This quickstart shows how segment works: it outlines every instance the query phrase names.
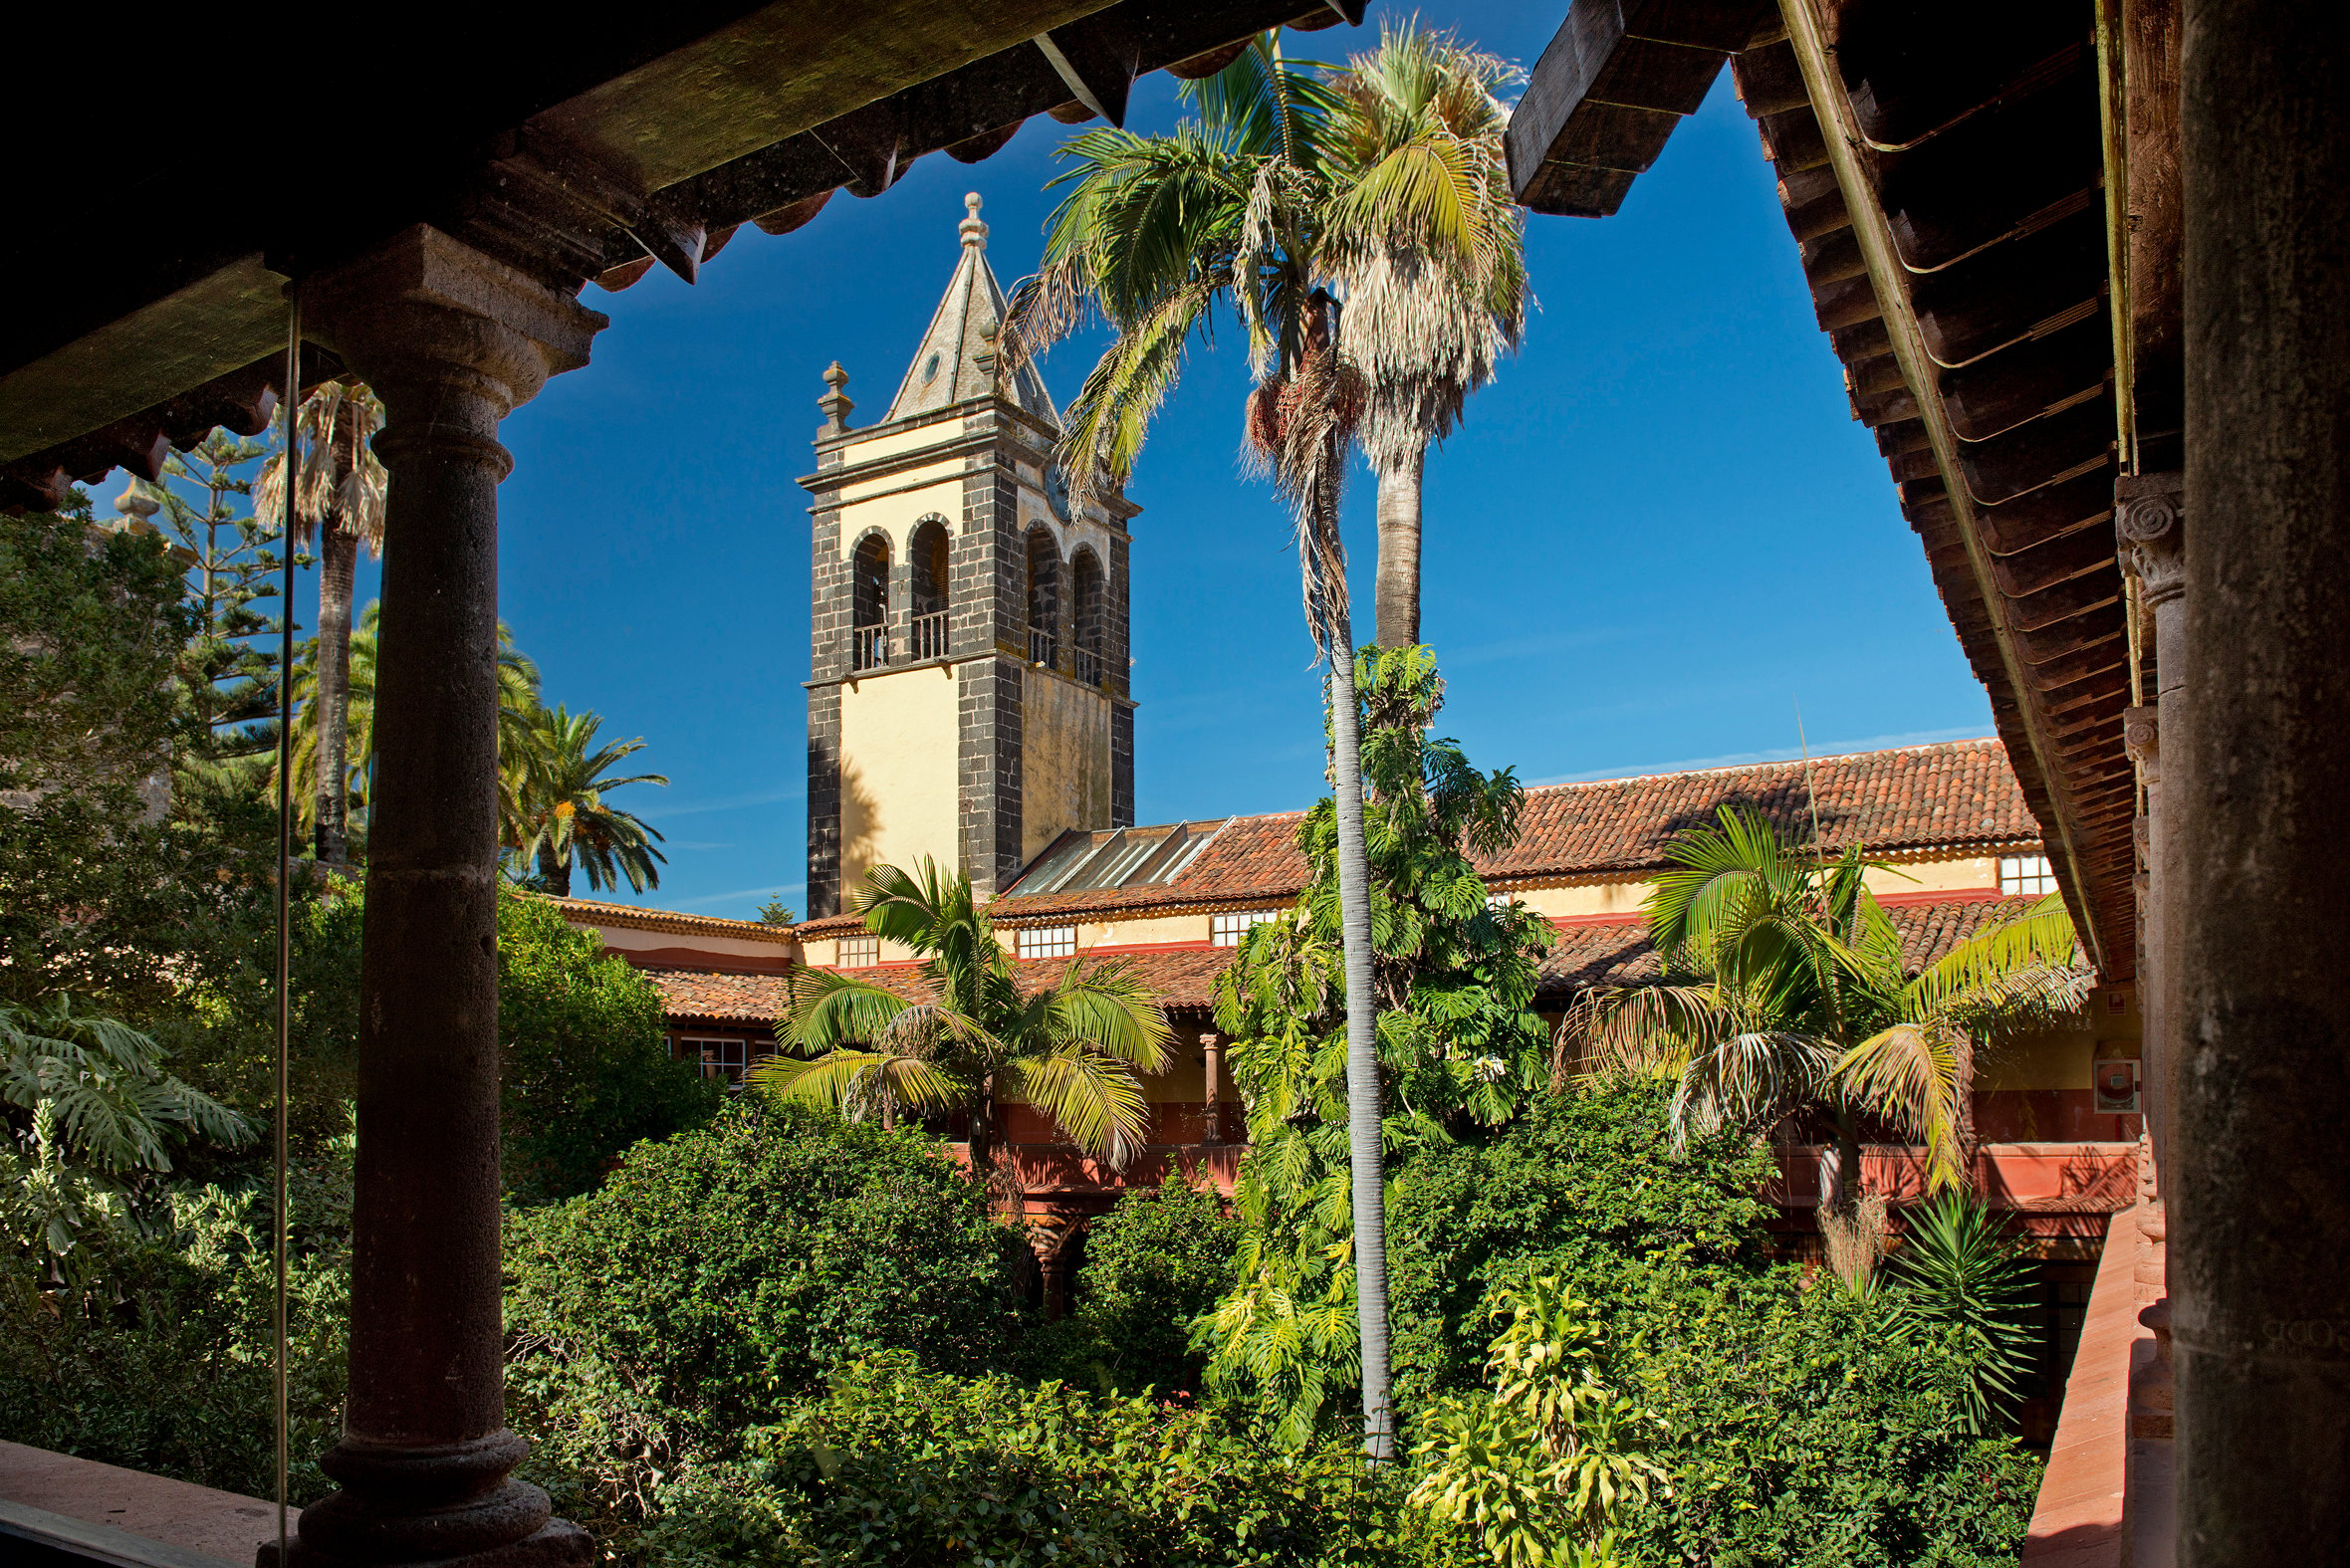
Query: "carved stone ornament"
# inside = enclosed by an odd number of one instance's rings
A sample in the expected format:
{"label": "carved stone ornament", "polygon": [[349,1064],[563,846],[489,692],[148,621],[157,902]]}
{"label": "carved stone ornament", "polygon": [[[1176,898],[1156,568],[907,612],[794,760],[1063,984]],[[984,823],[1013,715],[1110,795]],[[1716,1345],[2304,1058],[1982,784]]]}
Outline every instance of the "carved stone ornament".
{"label": "carved stone ornament", "polygon": [[2122,477],[2116,481],[2115,529],[2123,568],[2140,579],[2143,601],[2151,607],[2177,597],[2183,588],[2184,474],[2172,473]]}
{"label": "carved stone ornament", "polygon": [[2147,704],[2124,709],[2122,717],[2123,739],[2126,753],[2131,760],[2141,764],[2150,783],[2156,778],[2159,765],[2159,710],[2156,705]]}

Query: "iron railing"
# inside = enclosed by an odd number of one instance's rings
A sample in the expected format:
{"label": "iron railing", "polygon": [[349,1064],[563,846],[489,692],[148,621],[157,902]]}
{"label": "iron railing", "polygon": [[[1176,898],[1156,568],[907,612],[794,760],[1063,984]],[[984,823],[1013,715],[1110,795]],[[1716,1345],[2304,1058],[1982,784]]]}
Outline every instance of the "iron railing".
{"label": "iron railing", "polygon": [[909,625],[909,659],[915,662],[946,657],[949,651],[949,614],[943,611],[913,616]]}
{"label": "iron railing", "polygon": [[1074,672],[1076,680],[1083,685],[1098,686],[1102,683],[1102,660],[1098,653],[1083,647],[1078,647],[1074,652]]}
{"label": "iron railing", "polygon": [[1028,633],[1028,646],[1030,662],[1039,666],[1050,668],[1057,665],[1057,652],[1056,639],[1050,631],[1041,627],[1030,626]]}
{"label": "iron railing", "polygon": [[852,670],[860,671],[884,666],[888,661],[887,633],[885,626],[873,625],[854,627],[851,632],[850,662]]}

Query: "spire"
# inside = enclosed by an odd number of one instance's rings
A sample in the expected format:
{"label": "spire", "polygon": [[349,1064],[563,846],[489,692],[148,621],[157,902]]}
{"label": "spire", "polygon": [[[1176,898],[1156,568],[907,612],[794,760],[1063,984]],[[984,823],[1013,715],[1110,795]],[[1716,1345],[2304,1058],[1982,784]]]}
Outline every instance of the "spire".
{"label": "spire", "polygon": [[945,408],[952,404],[987,395],[991,387],[1035,417],[1058,426],[1058,413],[1034,366],[1026,363],[999,384],[997,341],[1009,305],[985,254],[989,227],[980,217],[982,198],[974,191],[964,198],[967,214],[958,227],[962,248],[961,258],[885,418],[891,421]]}

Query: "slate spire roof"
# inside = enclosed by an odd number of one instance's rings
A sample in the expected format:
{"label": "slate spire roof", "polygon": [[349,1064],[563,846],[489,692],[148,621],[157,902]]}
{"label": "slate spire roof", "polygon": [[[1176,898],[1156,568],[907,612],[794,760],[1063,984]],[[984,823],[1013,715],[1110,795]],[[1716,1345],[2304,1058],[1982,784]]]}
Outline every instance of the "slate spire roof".
{"label": "slate spire roof", "polygon": [[[967,215],[960,225],[961,259],[885,418],[890,421],[941,410],[959,402],[985,396],[996,384],[998,336],[1009,306],[986,256],[988,225],[980,219],[981,197],[975,191],[965,196]],[[1058,427],[1058,412],[1033,363],[1024,363],[1002,381],[1002,394],[1033,416]]]}

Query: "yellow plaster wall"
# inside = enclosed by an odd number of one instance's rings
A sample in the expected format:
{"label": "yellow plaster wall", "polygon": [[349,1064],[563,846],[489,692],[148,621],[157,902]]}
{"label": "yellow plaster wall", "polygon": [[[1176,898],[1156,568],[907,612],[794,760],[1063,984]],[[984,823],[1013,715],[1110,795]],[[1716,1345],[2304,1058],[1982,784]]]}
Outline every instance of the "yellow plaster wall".
{"label": "yellow plaster wall", "polygon": [[840,887],[852,888],[872,864],[887,863],[907,867],[926,854],[952,870],[960,865],[957,683],[951,667],[931,667],[863,677],[843,684],[840,691]]}
{"label": "yellow plaster wall", "polygon": [[944,416],[910,428],[876,436],[850,444],[841,449],[842,464],[851,466],[925,448],[960,437],[965,429],[962,416]]}
{"label": "yellow plaster wall", "polygon": [[2094,1060],[2136,1057],[2142,1054],[2141,1027],[2134,987],[2100,988],[2092,992],[2085,1011],[2077,1020],[2049,1030],[2019,1032],[1995,1038],[1990,1047],[1979,1053],[1976,1084],[1979,1091],[2048,1089],[2092,1090]]}
{"label": "yellow plaster wall", "polygon": [[[1046,671],[1029,668],[1024,673],[1022,724],[1022,860],[1031,860],[1065,829],[1108,827],[1111,813],[1110,702],[1098,693]],[[940,733],[954,735],[950,702],[950,727]],[[954,759],[950,751],[947,761],[951,776]]]}
{"label": "yellow plaster wall", "polygon": [[915,523],[931,515],[946,519],[951,534],[961,513],[963,470],[959,463],[933,465],[916,475],[896,476],[889,484],[910,483],[925,476],[936,476],[919,487],[845,504],[841,510],[838,551],[842,560],[850,557],[859,539],[876,526],[887,531],[892,542],[892,561],[900,560]]}
{"label": "yellow plaster wall", "polygon": [[1205,914],[1178,915],[1081,923],[1077,939],[1082,946],[1108,945],[1112,946],[1209,941],[1212,936],[1211,916]]}
{"label": "yellow plaster wall", "polygon": [[1877,896],[1933,891],[1997,889],[1998,885],[1997,857],[1987,857],[1937,861],[1926,861],[1876,869],[1864,874],[1865,885]]}
{"label": "yellow plaster wall", "polygon": [[1538,887],[1507,890],[1509,896],[1536,913],[1554,918],[1608,914],[1636,917],[1652,886],[1647,882],[1623,882],[1573,886]]}

